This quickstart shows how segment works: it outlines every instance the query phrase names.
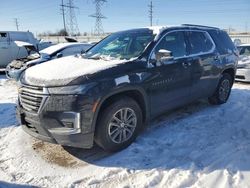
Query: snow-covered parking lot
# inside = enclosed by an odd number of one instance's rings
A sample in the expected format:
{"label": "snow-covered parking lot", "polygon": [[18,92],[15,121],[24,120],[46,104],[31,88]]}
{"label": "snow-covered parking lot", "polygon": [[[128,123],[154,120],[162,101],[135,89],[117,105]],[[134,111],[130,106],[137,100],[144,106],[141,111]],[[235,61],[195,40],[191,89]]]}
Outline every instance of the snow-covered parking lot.
{"label": "snow-covered parking lot", "polygon": [[0,187],[24,187],[28,186],[49,187],[145,187],[244,187],[250,187],[250,85],[237,83],[234,86],[228,103],[220,106],[211,106],[205,101],[200,101],[164,115],[153,121],[150,127],[128,148],[118,153],[112,154],[106,153],[96,147],[90,150],[78,149],[60,146],[42,142],[27,135],[18,124],[15,117],[15,102],[17,95],[17,90],[14,82],[6,80],[5,75],[0,75]]}

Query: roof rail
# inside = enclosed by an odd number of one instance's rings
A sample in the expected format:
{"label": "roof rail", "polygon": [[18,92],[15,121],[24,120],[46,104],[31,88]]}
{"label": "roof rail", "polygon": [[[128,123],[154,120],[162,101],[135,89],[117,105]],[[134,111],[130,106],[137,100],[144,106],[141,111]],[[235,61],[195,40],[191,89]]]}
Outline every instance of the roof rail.
{"label": "roof rail", "polygon": [[182,24],[182,26],[190,26],[194,27],[207,28],[215,29],[219,29],[220,28],[208,26],[201,25],[189,24]]}

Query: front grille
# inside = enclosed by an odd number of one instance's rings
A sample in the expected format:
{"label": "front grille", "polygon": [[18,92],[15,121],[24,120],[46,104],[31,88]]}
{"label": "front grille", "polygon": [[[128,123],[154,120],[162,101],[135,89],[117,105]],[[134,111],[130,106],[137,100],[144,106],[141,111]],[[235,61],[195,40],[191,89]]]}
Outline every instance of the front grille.
{"label": "front grille", "polygon": [[26,110],[30,112],[34,112],[36,113],[38,112],[40,107],[41,107],[42,102],[45,96],[45,92],[44,94],[43,89],[42,87],[31,86],[23,85],[19,88],[19,97],[21,106]]}

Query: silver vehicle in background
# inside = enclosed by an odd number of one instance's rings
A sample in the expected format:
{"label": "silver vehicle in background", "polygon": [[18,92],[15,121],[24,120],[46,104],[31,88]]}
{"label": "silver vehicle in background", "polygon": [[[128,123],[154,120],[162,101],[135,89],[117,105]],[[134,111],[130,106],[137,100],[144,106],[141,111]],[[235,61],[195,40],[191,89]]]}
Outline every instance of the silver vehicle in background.
{"label": "silver vehicle in background", "polygon": [[34,33],[29,32],[17,31],[0,31],[0,68],[4,68],[13,60],[19,58],[25,57],[28,55],[26,49],[22,47],[16,45],[15,41],[20,41],[32,44],[37,50],[41,50],[52,45],[52,43],[48,42],[44,42],[36,39],[33,34]]}
{"label": "silver vehicle in background", "polygon": [[18,80],[23,72],[28,68],[37,64],[38,64],[54,59],[77,54],[85,51],[89,49],[92,45],[93,44],[84,43],[80,43],[74,42],[76,43],[62,43],[55,45],[51,46],[40,51],[36,51],[36,48],[32,47],[32,45],[27,43],[23,43],[23,45],[19,43],[18,45],[23,46],[26,50],[29,55],[27,57],[14,60],[6,67],[6,73],[7,77],[13,79]]}
{"label": "silver vehicle in background", "polygon": [[250,44],[242,44],[238,46],[239,54],[240,54],[240,58],[238,62],[237,70],[236,75],[236,79],[234,80],[239,81],[246,82],[250,82]]}

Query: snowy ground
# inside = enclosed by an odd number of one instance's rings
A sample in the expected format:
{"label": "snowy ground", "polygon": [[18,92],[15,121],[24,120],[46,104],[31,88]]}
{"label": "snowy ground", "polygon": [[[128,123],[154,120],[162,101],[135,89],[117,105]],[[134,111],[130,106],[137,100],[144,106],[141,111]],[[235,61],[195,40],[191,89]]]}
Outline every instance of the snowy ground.
{"label": "snowy ground", "polygon": [[250,187],[250,85],[242,84],[235,84],[230,99],[227,104],[220,106],[210,106],[204,100],[167,114],[155,120],[149,128],[128,148],[116,154],[109,154],[96,147],[90,150],[76,149],[41,142],[27,135],[16,122],[15,115],[15,102],[17,93],[15,83],[6,80],[4,76],[0,74],[0,187],[27,187],[31,186],[48,187],[151,187],[244,187]]}

